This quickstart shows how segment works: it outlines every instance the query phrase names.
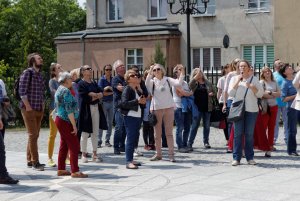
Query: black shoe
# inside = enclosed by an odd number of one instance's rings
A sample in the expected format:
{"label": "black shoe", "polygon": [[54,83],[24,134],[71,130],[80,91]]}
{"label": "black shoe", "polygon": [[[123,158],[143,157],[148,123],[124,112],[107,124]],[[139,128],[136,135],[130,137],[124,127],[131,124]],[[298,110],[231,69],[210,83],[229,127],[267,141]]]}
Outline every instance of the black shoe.
{"label": "black shoe", "polygon": [[106,143],[105,141],[105,146],[109,147],[113,147],[112,146],[108,140]]}
{"label": "black shoe", "polygon": [[210,149],[212,147],[208,144],[210,143],[205,143],[204,146],[206,149]]}
{"label": "black shoe", "polygon": [[121,147],[123,148],[120,148],[120,152],[125,152],[125,147]]}
{"label": "black shoe", "polygon": [[187,147],[187,148],[189,152],[193,152],[194,151],[192,146],[191,145]]}
{"label": "black shoe", "polygon": [[187,148],[179,148],[178,151],[180,153],[189,153],[189,149]]}
{"label": "black shoe", "polygon": [[114,149],[114,154],[116,155],[120,155],[121,153],[118,149]]}
{"label": "black shoe", "polygon": [[[28,168],[32,168],[32,162],[27,162],[27,166]],[[45,164],[41,164],[39,165],[45,166]]]}
{"label": "black shoe", "polygon": [[93,157],[92,156],[92,154],[90,153],[86,153],[86,157],[89,158]]}
{"label": "black shoe", "polygon": [[226,153],[232,153],[233,151],[229,149],[228,150],[227,148]]}
{"label": "black shoe", "polygon": [[16,184],[20,181],[19,180],[11,178],[12,177],[8,176],[4,178],[0,178],[0,184]]}
{"label": "black shoe", "polygon": [[270,158],[271,156],[271,152],[267,151],[265,154],[265,157]]}
{"label": "black shoe", "polygon": [[298,156],[300,155],[296,152],[290,152],[292,153],[288,153],[288,155],[293,156]]}
{"label": "black shoe", "polygon": [[40,171],[44,171],[44,165],[39,163],[38,161],[36,164],[33,164],[32,169],[35,170]]}

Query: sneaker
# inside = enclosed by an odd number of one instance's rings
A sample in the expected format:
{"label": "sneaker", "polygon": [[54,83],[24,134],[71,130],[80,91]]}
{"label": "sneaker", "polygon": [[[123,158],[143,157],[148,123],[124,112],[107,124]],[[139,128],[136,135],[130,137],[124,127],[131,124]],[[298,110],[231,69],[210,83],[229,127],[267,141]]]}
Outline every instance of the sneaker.
{"label": "sneaker", "polygon": [[237,166],[240,165],[240,162],[236,160],[232,161],[231,165],[233,166]]}
{"label": "sneaker", "polygon": [[70,159],[66,159],[65,162],[66,165],[70,165]]}
{"label": "sneaker", "polygon": [[269,157],[267,158],[271,157],[271,153],[272,152],[268,151],[265,153],[265,157]]}
{"label": "sneaker", "polygon": [[56,164],[53,159],[49,159],[48,162],[48,166],[51,167],[56,167]]}
{"label": "sneaker", "polygon": [[189,152],[193,152],[194,151],[192,146],[190,144],[187,148]]}
{"label": "sneaker", "polygon": [[143,153],[142,153],[136,149],[135,149],[134,153],[134,157],[144,156],[143,155]]}
{"label": "sneaker", "polygon": [[227,153],[231,153],[234,152],[230,149],[227,149],[226,152]]}
{"label": "sneaker", "polygon": [[71,174],[72,173],[66,170],[58,170],[57,172],[57,176],[70,176]]}
{"label": "sneaker", "polygon": [[162,157],[161,156],[157,156],[156,153],[154,156],[150,158],[150,161],[155,161],[162,160]]}
{"label": "sneaker", "polygon": [[44,165],[43,165],[38,162],[37,163],[32,165],[32,169],[38,171],[44,171]]}
{"label": "sneaker", "polygon": [[98,163],[103,162],[103,159],[102,158],[97,156],[93,156],[92,161]]}
{"label": "sneaker", "polygon": [[257,163],[253,160],[248,160],[248,164],[251,165],[256,165]]}
{"label": "sneaker", "polygon": [[180,153],[189,153],[189,152],[188,148],[179,148],[178,151]]}
{"label": "sneaker", "polygon": [[73,178],[87,178],[88,176],[88,175],[81,172],[74,172],[76,173],[72,173],[71,176]]}
{"label": "sneaker", "polygon": [[290,152],[292,153],[288,153],[288,155],[293,156],[298,156],[300,155],[296,152]]}
{"label": "sneaker", "polygon": [[88,161],[87,157],[86,157],[82,155],[81,159],[82,163],[88,163]]}
{"label": "sneaker", "polygon": [[106,143],[105,141],[105,146],[108,147],[112,147],[112,146],[108,140]]}
{"label": "sneaker", "polygon": [[7,176],[3,178],[0,178],[0,184],[16,184],[20,181],[16,179],[11,178],[13,177]]}
{"label": "sneaker", "polygon": [[125,147],[121,147],[123,148],[120,148],[120,152],[125,152]]}
{"label": "sneaker", "polygon": [[211,147],[209,143],[205,143],[204,146],[206,149],[210,149]]}
{"label": "sneaker", "polygon": [[101,148],[102,146],[102,142],[98,142],[97,148]]}
{"label": "sneaker", "polygon": [[[32,162],[27,162],[27,166],[28,168],[32,168]],[[39,165],[45,166],[45,164],[41,164]]]}
{"label": "sneaker", "polygon": [[114,154],[116,155],[120,155],[122,153],[118,150],[120,149],[114,149]]}

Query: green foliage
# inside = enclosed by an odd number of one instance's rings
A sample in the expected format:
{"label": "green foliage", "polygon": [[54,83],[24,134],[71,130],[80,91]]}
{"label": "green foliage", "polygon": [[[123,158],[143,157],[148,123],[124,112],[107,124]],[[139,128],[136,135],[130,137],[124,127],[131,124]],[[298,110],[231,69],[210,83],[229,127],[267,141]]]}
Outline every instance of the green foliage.
{"label": "green foliage", "polygon": [[165,57],[163,52],[162,52],[160,43],[158,41],[155,46],[155,51],[154,55],[152,59],[152,63],[158,63],[164,66],[165,66],[166,62],[166,57]]}

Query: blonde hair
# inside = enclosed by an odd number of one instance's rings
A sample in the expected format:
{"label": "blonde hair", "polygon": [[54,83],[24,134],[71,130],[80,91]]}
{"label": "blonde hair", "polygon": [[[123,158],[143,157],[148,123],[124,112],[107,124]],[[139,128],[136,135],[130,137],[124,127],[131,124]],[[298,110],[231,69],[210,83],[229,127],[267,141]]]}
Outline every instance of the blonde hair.
{"label": "blonde hair", "polygon": [[263,76],[264,72],[269,71],[271,75],[271,81],[275,81],[274,80],[273,74],[271,70],[268,66],[265,66],[262,70],[260,75],[260,79],[265,80],[265,76],[264,75]]}
{"label": "blonde hair", "polygon": [[166,74],[166,71],[163,65],[156,63],[154,65],[154,69],[156,67],[161,69],[162,75],[163,78]]}
{"label": "blonde hair", "polygon": [[124,76],[124,78],[126,82],[130,79],[130,75],[134,74],[135,75],[136,75],[136,71],[132,70],[127,70]]}
{"label": "blonde hair", "polygon": [[194,68],[191,73],[190,78],[190,80],[194,79],[195,75],[200,71],[201,72],[203,81],[207,80],[207,78],[203,71],[201,70],[200,65],[198,68]]}
{"label": "blonde hair", "polygon": [[72,77],[75,75],[76,75],[78,79],[80,76],[80,68],[76,68],[72,70],[71,69],[70,73]]}

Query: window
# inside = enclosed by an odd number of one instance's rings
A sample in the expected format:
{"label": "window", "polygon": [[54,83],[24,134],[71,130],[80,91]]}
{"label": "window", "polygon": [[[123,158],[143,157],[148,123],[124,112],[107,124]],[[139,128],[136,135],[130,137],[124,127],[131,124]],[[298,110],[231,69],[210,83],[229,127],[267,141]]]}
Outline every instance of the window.
{"label": "window", "polygon": [[159,19],[163,18],[164,19],[166,18],[167,8],[167,1],[165,0],[149,0],[149,18],[152,19]]}
{"label": "window", "polygon": [[270,66],[273,64],[274,60],[274,46],[272,45],[246,45],[248,46],[243,46],[243,58],[251,63],[254,67],[259,68],[257,67],[262,66],[266,65]]}
{"label": "window", "polygon": [[[197,14],[193,16],[215,16],[216,4],[216,0],[210,0],[208,4],[207,5],[207,9],[205,13],[203,14]],[[205,8],[203,3],[201,2],[203,1],[197,1],[197,5],[196,8],[201,11],[204,11],[204,7]]]}
{"label": "window", "polygon": [[127,49],[126,52],[126,58],[127,68],[133,65],[137,65],[140,69],[143,69],[143,49]]}
{"label": "window", "polygon": [[249,13],[265,12],[269,12],[270,0],[248,0],[248,9],[245,10]]}
{"label": "window", "polygon": [[122,21],[123,19],[123,0],[107,0],[107,9],[108,17],[108,21]]}
{"label": "window", "polygon": [[213,66],[215,70],[216,69],[220,69],[221,67],[221,48],[196,48],[198,49],[193,49],[193,53],[192,55],[193,59],[192,66],[194,67],[201,66],[203,70],[211,70]]}

